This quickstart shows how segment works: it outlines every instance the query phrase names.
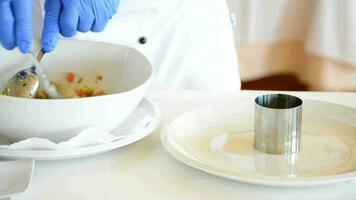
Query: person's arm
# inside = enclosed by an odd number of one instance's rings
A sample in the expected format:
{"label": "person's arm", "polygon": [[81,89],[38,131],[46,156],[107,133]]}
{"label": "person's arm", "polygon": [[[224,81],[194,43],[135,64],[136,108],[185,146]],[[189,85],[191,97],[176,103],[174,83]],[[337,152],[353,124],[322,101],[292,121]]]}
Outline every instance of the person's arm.
{"label": "person's arm", "polygon": [[18,46],[21,52],[26,53],[31,50],[32,42],[32,8],[33,0],[0,0],[0,42],[3,47],[9,50],[11,50]]}
{"label": "person's arm", "polygon": [[71,37],[75,35],[77,31],[82,32],[86,32],[90,31],[95,32],[99,32],[103,31],[109,21],[116,12],[119,4],[119,0],[46,0],[45,7],[45,12],[44,27],[41,40],[43,49],[47,52],[53,51],[56,46],[59,34],[65,37]]}

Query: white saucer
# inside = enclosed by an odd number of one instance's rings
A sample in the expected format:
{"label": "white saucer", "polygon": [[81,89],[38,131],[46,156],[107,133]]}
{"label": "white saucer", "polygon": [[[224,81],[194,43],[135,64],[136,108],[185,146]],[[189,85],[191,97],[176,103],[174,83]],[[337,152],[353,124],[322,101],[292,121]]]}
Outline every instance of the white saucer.
{"label": "white saucer", "polygon": [[[144,98],[137,107],[144,108],[147,112],[147,114],[153,116],[153,121],[147,125],[145,129],[137,133],[137,132],[130,134],[130,125],[134,125],[132,117],[128,117],[131,121],[126,120],[121,126],[126,126],[125,129],[128,135],[126,138],[115,141],[105,144],[93,146],[72,149],[60,150],[20,150],[0,149],[0,158],[15,159],[24,159],[47,160],[54,160],[69,159],[89,156],[105,152],[127,145],[135,142],[147,136],[155,130],[158,126],[161,120],[159,108],[151,101],[146,98]],[[134,116],[135,110],[130,116]],[[137,116],[140,117],[145,117],[143,116]],[[115,134],[115,131],[112,133]],[[140,120],[136,119],[138,121]]]}
{"label": "white saucer", "polygon": [[348,180],[356,178],[356,109],[339,105],[309,100],[304,100],[303,105],[302,140],[301,153],[288,156],[264,154],[254,150],[253,143],[254,99],[245,99],[241,100],[225,102],[208,106],[182,114],[163,128],[161,138],[164,146],[171,155],[182,162],[193,167],[212,174],[238,181],[256,184],[278,186],[305,186],[327,184]]}

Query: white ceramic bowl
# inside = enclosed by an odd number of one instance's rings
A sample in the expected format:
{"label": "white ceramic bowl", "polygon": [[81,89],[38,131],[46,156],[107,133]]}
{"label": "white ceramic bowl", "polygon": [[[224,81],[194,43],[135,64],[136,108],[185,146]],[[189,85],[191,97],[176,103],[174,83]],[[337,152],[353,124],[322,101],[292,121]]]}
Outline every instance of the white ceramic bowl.
{"label": "white ceramic bowl", "polygon": [[[0,135],[7,137],[14,141],[31,137],[37,137],[46,138],[56,142],[71,138],[82,129],[89,126],[98,126],[106,129],[110,131],[116,128],[134,109],[143,97],[145,92],[149,86],[154,73],[151,65],[147,59],[139,52],[129,47],[111,44],[85,41],[61,40],[55,52],[45,56],[43,63],[45,69],[50,79],[59,82],[66,82],[65,76],[66,72],[73,72],[76,76],[76,80],[83,76],[82,85],[94,86],[99,89],[103,89],[111,95],[74,99],[59,99],[53,100],[25,99],[0,95]],[[3,87],[8,78],[18,70],[20,66],[27,66],[28,56],[22,55],[16,51],[10,51],[0,50],[0,72],[2,81],[0,86]],[[99,74],[103,76],[103,80],[96,83],[95,78]]]}

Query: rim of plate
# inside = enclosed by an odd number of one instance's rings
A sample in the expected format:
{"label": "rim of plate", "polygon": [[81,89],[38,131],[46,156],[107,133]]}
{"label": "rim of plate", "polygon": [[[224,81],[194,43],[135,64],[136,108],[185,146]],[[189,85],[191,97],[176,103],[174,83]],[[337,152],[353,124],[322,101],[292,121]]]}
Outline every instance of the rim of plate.
{"label": "rim of plate", "polygon": [[[240,174],[224,173],[219,168],[210,166],[201,162],[193,157],[185,154],[180,151],[185,149],[183,147],[177,146],[171,143],[169,135],[169,129],[171,125],[175,122],[175,120],[185,115],[212,107],[230,103],[232,102],[241,101],[253,100],[253,98],[242,98],[240,99],[223,101],[200,107],[194,109],[183,113],[177,116],[172,120],[164,124],[161,130],[161,140],[162,144],[168,153],[176,159],[181,162],[189,166],[213,175],[232,180],[240,182],[252,184],[272,186],[287,187],[297,187],[314,186],[330,184],[351,180],[356,178],[356,170],[354,171],[338,174],[325,176],[313,177],[306,177],[288,178],[269,176],[254,174],[249,174],[241,172]],[[303,99],[303,101],[311,101],[318,102],[327,103],[350,108],[356,110],[356,109],[348,106],[342,105],[326,102],[308,99]]]}
{"label": "rim of plate", "polygon": [[144,138],[154,132],[154,131],[159,125],[161,121],[161,113],[159,108],[150,98],[145,97],[140,101],[147,101],[149,105],[153,107],[154,118],[147,128],[140,134],[133,134],[126,138],[111,142],[112,143],[103,144],[92,146],[61,150],[18,150],[0,149],[0,158],[21,159],[49,160],[60,160],[69,159],[80,158],[102,153],[119,148],[138,141]]}

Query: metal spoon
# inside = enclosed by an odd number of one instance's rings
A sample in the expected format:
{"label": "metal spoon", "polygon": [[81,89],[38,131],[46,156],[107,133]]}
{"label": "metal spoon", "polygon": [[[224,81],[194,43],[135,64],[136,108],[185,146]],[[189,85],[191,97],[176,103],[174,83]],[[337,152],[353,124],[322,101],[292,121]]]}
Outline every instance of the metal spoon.
{"label": "metal spoon", "polygon": [[54,99],[65,98],[58,90],[55,84],[49,81],[40,63],[45,54],[45,51],[41,49],[36,58],[35,58],[33,54],[29,54],[33,62],[33,66],[16,73],[8,82],[7,86],[3,92],[6,95],[18,97],[29,98],[35,98],[38,94],[41,86],[42,86],[48,97]]}

